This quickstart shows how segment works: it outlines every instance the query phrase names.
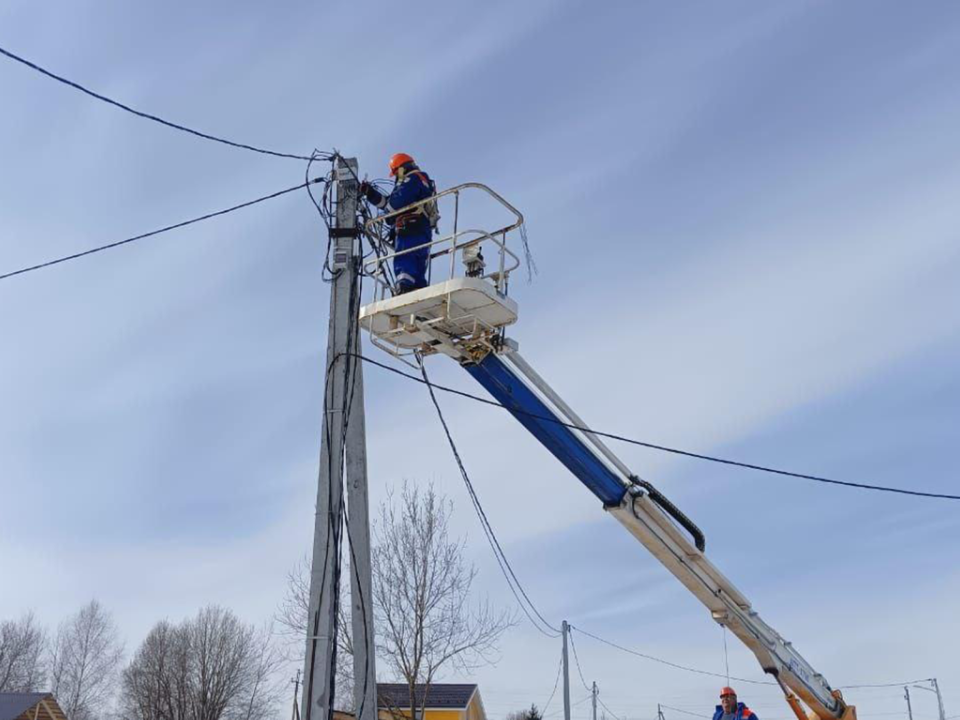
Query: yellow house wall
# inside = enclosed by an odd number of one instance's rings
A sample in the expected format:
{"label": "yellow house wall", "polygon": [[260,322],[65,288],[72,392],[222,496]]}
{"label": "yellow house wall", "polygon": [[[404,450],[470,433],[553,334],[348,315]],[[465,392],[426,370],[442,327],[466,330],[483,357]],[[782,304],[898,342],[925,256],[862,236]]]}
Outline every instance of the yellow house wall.
{"label": "yellow house wall", "polygon": [[479,699],[479,693],[475,693],[468,706],[466,713],[466,720],[486,720],[482,711]]}
{"label": "yellow house wall", "polygon": [[[458,710],[435,710],[427,709],[425,712],[425,720],[464,720],[463,716],[465,712]],[[395,720],[395,715],[388,710],[381,709],[378,713],[379,720]],[[410,718],[410,713],[405,709],[396,712],[406,718]],[[483,720],[478,717],[476,719],[471,718],[468,720]]]}
{"label": "yellow house wall", "polygon": [[456,710],[433,710],[427,709],[425,713],[425,720],[462,720],[463,715],[462,711]]}

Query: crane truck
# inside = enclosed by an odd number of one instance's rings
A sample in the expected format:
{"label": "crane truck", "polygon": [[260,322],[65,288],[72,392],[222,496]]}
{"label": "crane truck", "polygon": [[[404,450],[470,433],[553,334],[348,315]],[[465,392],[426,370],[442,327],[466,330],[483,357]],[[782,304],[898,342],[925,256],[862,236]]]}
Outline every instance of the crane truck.
{"label": "crane truck", "polygon": [[[776,679],[798,720],[856,720],[856,711],[789,642],[761,618],[747,597],[707,558],[705,536],[687,516],[649,482],[640,478],[597,436],[520,354],[518,345],[505,331],[518,320],[518,304],[508,296],[510,274],[522,265],[519,254],[507,243],[520,234],[526,246],[522,214],[495,191],[479,183],[464,183],[421,202],[453,202],[453,232],[431,241],[431,284],[423,289],[393,296],[389,264],[399,253],[378,253],[364,264],[364,272],[376,280],[373,300],[360,308],[359,322],[375,346],[412,365],[436,354],[451,357],[602,502],[602,508],[622,525],[706,607],[714,621],[727,628],[752,651],[764,672]],[[494,229],[460,228],[461,196],[483,194],[500,206],[510,219]],[[374,241],[381,239],[382,222],[412,207],[366,220],[362,229]]]}

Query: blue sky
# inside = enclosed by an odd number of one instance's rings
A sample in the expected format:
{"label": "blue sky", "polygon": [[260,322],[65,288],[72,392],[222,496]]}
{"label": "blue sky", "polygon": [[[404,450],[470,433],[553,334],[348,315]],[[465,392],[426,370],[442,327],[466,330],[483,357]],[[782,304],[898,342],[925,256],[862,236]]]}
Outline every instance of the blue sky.
{"label": "blue sky", "polygon": [[[382,177],[391,152],[410,151],[443,187],[473,179],[493,185],[525,213],[540,275],[513,287],[522,315],[514,332],[528,360],[595,426],[655,442],[859,481],[957,493],[960,350],[960,169],[960,11],[953,3],[593,3],[579,2],[367,4],[329,3],[6,3],[0,4],[0,44],[126,103],[208,132],[292,153],[335,147],[360,159],[361,172]],[[115,612],[132,649],[153,622],[220,601],[255,621],[268,620],[283,592],[283,577],[311,543],[328,289],[319,279],[325,237],[308,198],[298,194],[195,227],[0,284],[0,577],[21,579],[0,593],[0,617],[33,608],[51,624],[94,595]],[[619,448],[630,467],[658,484],[705,529],[712,559],[835,686],[940,677],[949,714],[960,712],[960,674],[951,650],[960,642],[960,520],[953,504],[831,488],[626,447]],[[0,64],[0,272],[185,219],[301,182],[303,165],[222,147],[134,118],[5,61]],[[460,399],[440,397],[479,493],[515,567],[543,612],[647,653],[721,673],[723,636],[707,615],[508,415]],[[486,594],[509,603],[423,389],[370,368],[366,375],[372,500],[404,478],[435,482],[453,498]],[[657,702],[706,713],[719,683],[629,657],[579,637],[582,668],[618,717],[650,718]],[[522,625],[504,643],[501,663],[477,674],[490,716],[546,700],[554,683],[558,646]],[[864,713],[905,712],[901,690],[850,691]],[[765,720],[786,717],[787,709],[767,687],[740,690]],[[435,380],[476,391],[453,364],[437,358],[430,369]],[[762,680],[754,660],[731,641],[731,673]],[[935,717],[918,690],[916,720]]]}

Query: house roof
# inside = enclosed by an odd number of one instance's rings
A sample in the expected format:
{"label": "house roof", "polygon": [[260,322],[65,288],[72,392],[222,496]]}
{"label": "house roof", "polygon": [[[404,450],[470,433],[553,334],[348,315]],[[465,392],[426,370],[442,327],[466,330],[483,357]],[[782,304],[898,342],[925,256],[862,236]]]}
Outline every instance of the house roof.
{"label": "house roof", "polygon": [[65,720],[63,713],[57,704],[51,693],[0,693],[0,720],[16,720],[42,703],[41,711],[37,716],[39,720]]}
{"label": "house roof", "polygon": [[[424,684],[415,685],[415,701],[418,707],[423,706],[429,709],[463,709],[467,707],[471,698],[477,689],[477,684],[445,684],[438,683],[430,685],[426,703],[424,703]],[[409,687],[405,684],[377,683],[378,697],[378,707],[383,709],[396,708],[409,708]]]}

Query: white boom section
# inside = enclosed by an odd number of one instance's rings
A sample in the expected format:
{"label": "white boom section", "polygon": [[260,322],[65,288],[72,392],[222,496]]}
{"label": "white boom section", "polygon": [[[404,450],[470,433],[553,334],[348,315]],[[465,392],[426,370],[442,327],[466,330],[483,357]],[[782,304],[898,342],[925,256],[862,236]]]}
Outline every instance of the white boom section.
{"label": "white boom section", "polygon": [[[764,671],[773,675],[802,699],[819,718],[842,718],[848,707],[836,697],[827,681],[776,631],[761,619],[748,600],[705,556],[642,487],[629,480],[633,474],[597,436],[589,432],[578,432],[592,452],[608,466],[615,469],[627,492],[621,505],[606,509],[622,524],[676,577],[707,607],[715,621],[731,630],[755,655]],[[563,421],[578,427],[587,427],[574,412],[516,351],[507,351],[501,357],[516,369],[528,385]]]}

